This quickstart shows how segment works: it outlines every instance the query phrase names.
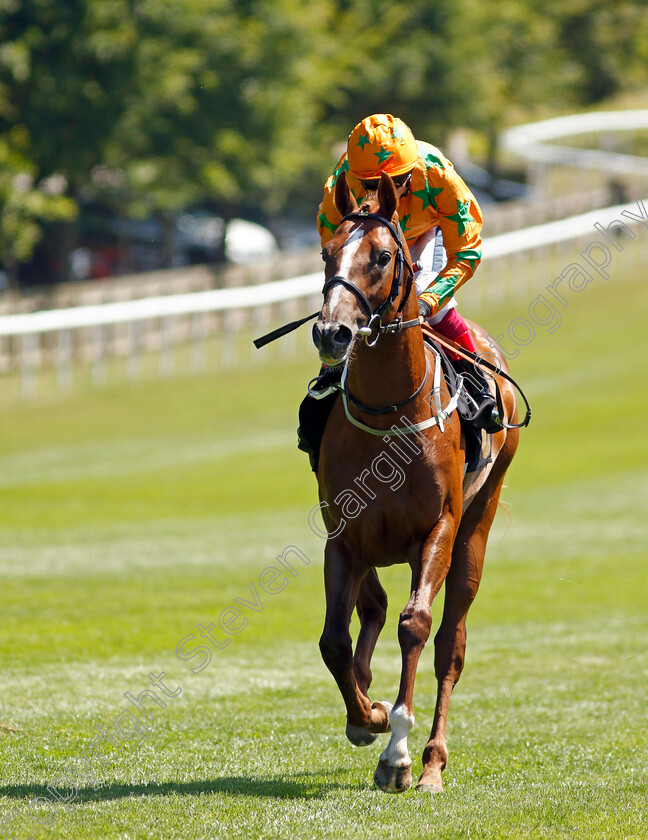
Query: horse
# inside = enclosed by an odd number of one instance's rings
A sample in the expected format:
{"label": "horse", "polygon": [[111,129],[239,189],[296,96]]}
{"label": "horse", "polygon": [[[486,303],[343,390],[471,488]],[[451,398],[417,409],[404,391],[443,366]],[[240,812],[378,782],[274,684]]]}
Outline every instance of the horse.
{"label": "horse", "polygon": [[[442,792],[442,773],[449,759],[445,733],[451,694],[463,670],[466,643],[466,616],[479,587],[488,535],[496,511],[505,474],[517,448],[519,432],[511,427],[492,434],[490,471],[475,493],[465,488],[466,442],[445,379],[439,376],[439,357],[424,343],[410,256],[399,227],[396,192],[392,179],[383,173],[376,191],[369,193],[359,209],[342,172],[335,185],[335,203],[343,218],[334,235],[322,250],[325,266],[324,302],[312,333],[322,363],[344,366],[340,397],[335,401],[321,443],[318,476],[320,508],[327,533],[324,562],[326,616],[319,646],[324,661],[339,687],[347,712],[346,736],[355,746],[368,746],[382,733],[390,732],[390,739],[379,760],[373,781],[382,791],[400,793],[411,785],[413,770],[406,739],[414,723],[413,692],[418,660],[431,633],[431,604],[445,582],[443,614],[435,640],[436,707],[430,736],[423,753],[423,767],[416,790]],[[368,693],[372,681],[371,658],[386,617],[387,597],[377,575],[378,568],[407,563],[411,570],[411,594],[399,618],[398,635],[402,656],[400,684],[395,702],[371,701]],[[507,427],[517,421],[515,393],[507,380],[497,375]],[[500,351],[487,341],[487,333],[471,321],[470,328],[479,351],[496,357],[502,371],[509,370]],[[354,651],[349,628],[354,608],[361,624]]]}

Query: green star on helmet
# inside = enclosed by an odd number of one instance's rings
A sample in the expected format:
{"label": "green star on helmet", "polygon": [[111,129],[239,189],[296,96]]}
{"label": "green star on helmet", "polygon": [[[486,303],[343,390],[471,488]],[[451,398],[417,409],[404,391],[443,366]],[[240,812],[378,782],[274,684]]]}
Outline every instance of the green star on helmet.
{"label": "green star on helmet", "polygon": [[331,223],[324,212],[318,216],[318,222],[321,229],[328,228],[331,232],[335,233],[337,229],[338,225]]}
{"label": "green star on helmet", "polygon": [[368,135],[359,134],[359,139],[356,145],[363,149],[365,145],[370,143],[370,141]]}
{"label": "green star on helmet", "polygon": [[457,211],[455,214],[449,215],[446,218],[453,221],[456,221],[458,225],[458,232],[460,236],[463,235],[468,224],[476,220],[470,214],[470,199],[468,199],[464,202],[460,202],[457,198]]}
{"label": "green star on helmet", "polygon": [[402,130],[398,127],[394,127],[392,130],[392,137],[400,141],[404,139],[404,134]]}
{"label": "green star on helmet", "polygon": [[390,158],[393,153],[385,149],[381,144],[380,152],[374,153],[378,158],[379,163],[382,163]]}

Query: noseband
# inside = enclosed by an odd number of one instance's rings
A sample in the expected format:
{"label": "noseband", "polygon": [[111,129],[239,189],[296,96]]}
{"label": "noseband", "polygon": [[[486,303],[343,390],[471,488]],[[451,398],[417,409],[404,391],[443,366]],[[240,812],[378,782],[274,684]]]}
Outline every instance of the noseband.
{"label": "noseband", "polygon": [[[400,228],[378,214],[367,211],[357,211],[344,216],[339,225],[349,220],[363,220],[370,219],[378,222],[388,229],[397,246],[397,251],[394,263],[394,269],[390,291],[388,297],[374,309],[371,303],[361,288],[347,277],[342,275],[335,275],[325,282],[322,292],[325,298],[330,289],[336,285],[342,285],[354,293],[368,316],[367,324],[358,330],[358,335],[363,335],[368,346],[374,346],[381,334],[391,333],[396,334],[404,329],[418,325],[418,317],[404,322],[400,316],[409,295],[413,279],[413,271],[405,257]],[[387,309],[393,304],[400,294],[403,282],[403,275],[405,266],[408,273],[405,290],[393,320],[386,325],[382,325],[382,317]],[[375,328],[376,334],[374,339],[370,340]]]}

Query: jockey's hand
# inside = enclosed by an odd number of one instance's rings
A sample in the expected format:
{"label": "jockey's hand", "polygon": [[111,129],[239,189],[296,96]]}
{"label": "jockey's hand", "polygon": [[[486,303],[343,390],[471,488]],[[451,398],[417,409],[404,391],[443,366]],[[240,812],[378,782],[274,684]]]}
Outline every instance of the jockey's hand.
{"label": "jockey's hand", "polygon": [[419,315],[420,319],[425,319],[429,317],[431,313],[431,307],[429,303],[423,299],[419,298],[418,301]]}

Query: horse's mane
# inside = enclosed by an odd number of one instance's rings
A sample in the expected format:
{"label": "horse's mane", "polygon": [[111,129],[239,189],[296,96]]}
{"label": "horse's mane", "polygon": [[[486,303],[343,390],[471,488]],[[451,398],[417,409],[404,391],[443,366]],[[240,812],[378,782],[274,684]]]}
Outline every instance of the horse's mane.
{"label": "horse's mane", "polygon": [[377,201],[375,192],[372,194],[367,194],[358,204],[358,211],[371,211],[372,197],[374,200],[374,206]]}
{"label": "horse's mane", "polygon": [[378,198],[378,188],[374,190],[368,190],[364,198],[357,202],[358,206],[358,212],[363,211],[374,213],[382,216],[383,215],[380,211],[380,206]]}

